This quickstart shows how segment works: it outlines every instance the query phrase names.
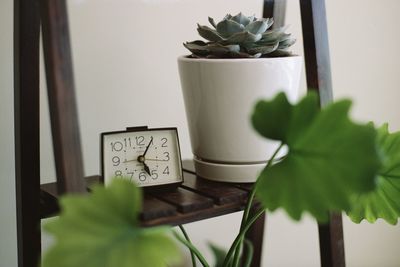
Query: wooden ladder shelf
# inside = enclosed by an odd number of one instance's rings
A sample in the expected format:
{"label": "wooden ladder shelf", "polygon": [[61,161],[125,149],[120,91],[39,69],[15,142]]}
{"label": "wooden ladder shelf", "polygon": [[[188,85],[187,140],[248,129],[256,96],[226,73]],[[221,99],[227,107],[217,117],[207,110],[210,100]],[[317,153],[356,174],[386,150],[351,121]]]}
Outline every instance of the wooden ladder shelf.
{"label": "wooden ladder shelf", "polygon": [[[58,211],[57,197],[61,194],[74,192],[85,193],[89,185],[100,182],[98,176],[83,178],[82,156],[78,123],[67,14],[65,0],[14,0],[14,69],[16,188],[17,209],[18,267],[34,267],[39,261],[41,249],[41,240],[40,225],[41,219],[51,216]],[[239,184],[226,184],[204,180],[196,176],[191,162],[187,161],[184,165],[185,182],[177,191],[154,195],[146,194],[141,218],[143,226],[151,226],[164,224],[177,225],[214,217],[242,210],[250,189],[249,185]],[[307,82],[307,86],[319,92],[321,106],[329,103],[332,99],[329,52],[325,5],[325,0],[300,0]],[[57,183],[40,184],[39,117],[39,45],[40,25],[42,30],[51,123],[57,178]],[[333,214],[329,224],[319,226],[321,261],[323,267],[345,267],[342,222],[341,215]],[[260,266],[265,216],[262,216],[248,233],[248,237],[256,247],[252,267]],[[275,14],[276,24],[283,25],[286,7],[286,0],[264,0],[263,17],[271,17]]]}

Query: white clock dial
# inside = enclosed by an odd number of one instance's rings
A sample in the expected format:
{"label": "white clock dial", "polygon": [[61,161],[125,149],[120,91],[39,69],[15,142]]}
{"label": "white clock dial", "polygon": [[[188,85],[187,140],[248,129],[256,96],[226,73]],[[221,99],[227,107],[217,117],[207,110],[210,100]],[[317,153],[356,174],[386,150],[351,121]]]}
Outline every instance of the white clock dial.
{"label": "white clock dial", "polygon": [[108,133],[102,134],[102,143],[103,155],[102,160],[104,183],[109,183],[114,177],[130,179],[140,186],[150,186],[177,183],[183,181],[181,161],[178,138],[176,129],[148,129],[150,130]]}

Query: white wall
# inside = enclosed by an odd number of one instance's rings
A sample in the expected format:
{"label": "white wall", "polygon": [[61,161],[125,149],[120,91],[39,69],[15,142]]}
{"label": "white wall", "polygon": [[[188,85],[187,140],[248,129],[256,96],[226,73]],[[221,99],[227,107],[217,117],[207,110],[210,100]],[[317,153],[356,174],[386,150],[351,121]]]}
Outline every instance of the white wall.
{"label": "white wall", "polygon": [[[220,18],[226,13],[242,11],[247,14],[261,15],[261,0],[141,0],[68,0],[72,35],[76,83],[86,175],[98,174],[99,132],[146,124],[152,127],[179,126],[182,153],[185,158],[191,157],[191,152],[176,64],[176,56],[187,53],[180,43],[196,38],[196,22],[205,23],[208,15]],[[393,130],[400,129],[397,101],[400,97],[399,55],[395,52],[400,45],[400,35],[397,24],[396,14],[400,9],[400,2],[396,0],[369,1],[355,0],[327,0],[327,6],[334,92],[335,97],[349,96],[355,100],[354,116],[359,119],[390,123]],[[1,0],[0,5],[0,123],[1,127],[0,156],[0,267],[16,267],[16,244],[14,183],[12,49],[12,0]],[[264,266],[319,266],[319,256],[316,224],[307,216],[299,223],[294,223],[280,211],[268,217],[264,258]],[[346,258],[349,266],[400,266],[400,256],[397,249],[400,244],[400,227],[383,223],[354,225],[346,217],[345,224]],[[204,250],[206,239],[221,245],[226,245],[233,239],[233,232],[237,230],[240,214],[226,216],[186,226],[193,239]],[[43,182],[52,181],[55,175],[51,146],[47,102],[44,83],[42,78],[41,176]],[[287,21],[296,37],[301,35],[298,1],[291,0],[289,4]],[[301,39],[293,50],[301,55]]]}

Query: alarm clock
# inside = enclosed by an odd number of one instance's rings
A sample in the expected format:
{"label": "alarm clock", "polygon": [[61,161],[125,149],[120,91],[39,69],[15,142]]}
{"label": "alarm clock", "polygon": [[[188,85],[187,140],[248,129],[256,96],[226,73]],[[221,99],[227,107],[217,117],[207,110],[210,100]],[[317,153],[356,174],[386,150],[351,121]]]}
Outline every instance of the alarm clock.
{"label": "alarm clock", "polygon": [[124,131],[118,131],[101,133],[100,141],[101,145],[101,171],[103,182],[107,185],[113,178],[122,178],[131,180],[139,186],[148,189],[152,188],[154,189],[171,188],[179,186],[183,181],[182,163],[177,128],[159,128],[151,129],[145,126],[128,128]]}

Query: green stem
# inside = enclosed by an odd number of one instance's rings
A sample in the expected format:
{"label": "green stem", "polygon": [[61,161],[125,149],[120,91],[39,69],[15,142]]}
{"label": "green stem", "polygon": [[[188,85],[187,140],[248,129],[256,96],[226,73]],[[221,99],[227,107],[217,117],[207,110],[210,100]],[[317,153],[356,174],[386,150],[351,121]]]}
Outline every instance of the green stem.
{"label": "green stem", "polygon": [[[188,234],[187,233],[183,226],[184,225],[179,225],[179,227],[185,238],[188,242],[192,244]],[[192,267],[197,267],[195,256],[194,252],[193,251],[189,249],[191,256],[192,263]]]}
{"label": "green stem", "polygon": [[[244,212],[242,218],[240,229],[241,232],[247,220],[255,197],[258,180],[257,180],[252,189],[248,198]],[[233,267],[237,267],[239,263],[240,256],[240,252],[242,247],[243,240],[242,239],[239,245],[236,249],[234,256],[233,265]],[[278,154],[283,145],[282,141],[279,146],[275,151],[268,162],[265,168],[265,169],[270,167],[277,154]]]}
{"label": "green stem", "polygon": [[250,266],[252,262],[254,250],[253,245],[247,238],[246,240],[245,238],[244,243],[247,247],[247,256],[246,260],[243,265],[243,267],[250,267]]}
{"label": "green stem", "polygon": [[185,239],[180,236],[176,231],[173,231],[174,236],[183,244],[191,250],[196,256],[199,260],[203,267],[210,267],[210,266],[207,262],[202,254],[198,251],[196,247],[195,247],[189,242]]}
{"label": "green stem", "polygon": [[238,235],[235,239],[225,258],[223,265],[223,267],[228,267],[232,259],[231,259],[238,245],[241,243],[244,236],[248,230],[257,219],[265,212],[265,208],[263,208],[260,210],[252,217],[247,221],[243,229],[243,230],[240,231]]}

